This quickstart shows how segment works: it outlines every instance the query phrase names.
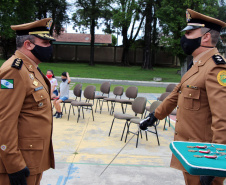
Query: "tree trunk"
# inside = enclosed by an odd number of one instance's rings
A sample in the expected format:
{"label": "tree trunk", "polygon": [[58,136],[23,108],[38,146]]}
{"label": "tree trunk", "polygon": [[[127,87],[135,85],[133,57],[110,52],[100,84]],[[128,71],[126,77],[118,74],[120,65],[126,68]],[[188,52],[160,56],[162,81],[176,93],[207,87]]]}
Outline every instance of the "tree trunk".
{"label": "tree trunk", "polygon": [[123,27],[122,29],[123,41],[123,50],[122,59],[121,61],[122,65],[126,66],[129,65],[128,57],[129,47],[130,47],[129,42],[127,36],[127,32],[128,28],[127,27]]}
{"label": "tree trunk", "polygon": [[155,58],[156,54],[157,42],[156,42],[158,37],[157,34],[157,21],[156,12],[156,8],[157,7],[153,6],[154,10],[153,19],[153,29],[152,34],[151,45],[152,43],[151,48],[151,60],[150,64],[149,69],[153,69],[153,67],[155,64]]}
{"label": "tree trunk", "polygon": [[151,0],[148,1],[150,2],[147,2],[147,5],[145,9],[146,18],[145,29],[145,34],[144,39],[145,43],[143,57],[143,64],[142,68],[145,69],[149,69],[150,63],[150,56],[151,52],[150,54],[151,40],[151,31],[152,15],[152,5]]}
{"label": "tree trunk", "polygon": [[94,61],[94,49],[95,35],[95,21],[93,18],[91,21],[91,31],[90,29],[91,33],[91,41],[90,56],[90,60],[89,65],[93,66],[94,64],[95,66]]}
{"label": "tree trunk", "polygon": [[151,0],[149,0],[149,2],[147,4],[145,11],[146,16],[145,31],[145,43],[143,55],[143,64],[142,68],[144,69],[148,69],[152,68],[150,60],[151,38],[151,29],[152,17],[153,19],[152,14],[152,5]]}

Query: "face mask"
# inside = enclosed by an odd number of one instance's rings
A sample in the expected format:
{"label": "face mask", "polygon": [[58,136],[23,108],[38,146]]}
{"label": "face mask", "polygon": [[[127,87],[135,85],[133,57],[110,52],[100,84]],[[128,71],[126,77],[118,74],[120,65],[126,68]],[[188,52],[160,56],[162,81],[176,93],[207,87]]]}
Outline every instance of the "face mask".
{"label": "face mask", "polygon": [[68,79],[62,79],[63,83],[64,82]]}
{"label": "face mask", "polygon": [[31,51],[34,56],[42,62],[48,62],[52,55],[53,48],[52,47],[52,46],[47,47],[43,47],[38,45],[33,44],[36,46]]}
{"label": "face mask", "polygon": [[181,38],[180,44],[181,42],[181,46],[185,54],[190,55],[198,48],[199,48],[201,43],[201,38],[203,37],[199,37],[194,39],[187,39],[185,35]]}
{"label": "face mask", "polygon": [[53,75],[46,75],[48,79],[49,77],[49,79],[52,78]]}

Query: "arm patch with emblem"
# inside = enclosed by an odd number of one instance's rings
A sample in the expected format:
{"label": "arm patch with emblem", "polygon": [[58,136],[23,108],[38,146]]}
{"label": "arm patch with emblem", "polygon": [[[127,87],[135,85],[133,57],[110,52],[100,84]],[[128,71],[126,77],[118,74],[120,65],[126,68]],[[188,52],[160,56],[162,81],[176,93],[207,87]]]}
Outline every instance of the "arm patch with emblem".
{"label": "arm patch with emblem", "polygon": [[219,65],[220,64],[226,64],[226,63],[222,56],[218,55],[213,55],[212,58],[214,60],[215,64]]}
{"label": "arm patch with emblem", "polygon": [[23,64],[23,63],[22,59],[18,58],[16,58],[12,64],[11,67],[15,68],[19,70],[20,70]]}

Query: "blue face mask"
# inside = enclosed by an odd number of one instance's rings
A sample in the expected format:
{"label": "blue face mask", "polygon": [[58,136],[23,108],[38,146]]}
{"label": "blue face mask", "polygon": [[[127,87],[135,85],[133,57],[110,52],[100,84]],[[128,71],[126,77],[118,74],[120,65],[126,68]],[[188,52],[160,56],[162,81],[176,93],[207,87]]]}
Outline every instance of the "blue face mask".
{"label": "blue face mask", "polygon": [[64,82],[68,79],[62,79],[63,83]]}

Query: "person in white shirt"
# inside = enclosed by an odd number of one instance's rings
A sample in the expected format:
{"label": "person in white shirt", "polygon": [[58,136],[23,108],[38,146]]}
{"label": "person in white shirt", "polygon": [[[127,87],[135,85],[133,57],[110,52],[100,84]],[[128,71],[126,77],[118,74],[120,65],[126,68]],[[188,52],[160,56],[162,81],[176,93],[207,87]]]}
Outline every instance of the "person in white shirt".
{"label": "person in white shirt", "polygon": [[48,70],[46,74],[46,75],[49,80],[51,84],[51,99],[53,99],[57,97],[58,95],[57,84],[58,86],[57,80],[54,75],[53,71],[52,70]]}
{"label": "person in white shirt", "polygon": [[54,106],[56,110],[56,112],[53,116],[57,118],[62,118],[62,115],[60,103],[68,99],[69,97],[69,85],[71,81],[70,77],[68,72],[63,72],[61,76],[62,82],[60,83],[59,94],[53,102]]}

